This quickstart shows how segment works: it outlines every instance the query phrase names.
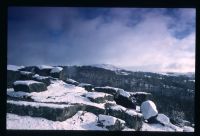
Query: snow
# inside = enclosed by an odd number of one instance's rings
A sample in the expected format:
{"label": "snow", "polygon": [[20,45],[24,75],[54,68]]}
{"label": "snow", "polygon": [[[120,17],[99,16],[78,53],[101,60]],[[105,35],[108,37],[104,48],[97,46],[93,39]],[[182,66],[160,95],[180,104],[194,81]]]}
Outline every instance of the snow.
{"label": "snow", "polygon": [[42,82],[38,82],[33,80],[18,80],[20,81],[16,81],[15,80],[14,85],[28,85],[36,83],[40,83]]}
{"label": "snow", "polygon": [[140,112],[140,106],[137,106],[136,104],[136,111]]}
{"label": "snow", "polygon": [[158,114],[158,116],[156,118],[158,121],[164,124],[170,124],[170,120],[166,115],[162,114]]}
{"label": "snow", "polygon": [[157,115],[158,113],[156,106],[157,105],[153,104],[155,103],[149,100],[144,102],[141,104],[141,111],[144,117],[144,119],[149,119],[149,118]]}
{"label": "snow", "polygon": [[38,108],[41,107],[45,107],[58,108],[62,108],[60,109],[72,106],[74,105],[71,105],[67,104],[69,105],[63,104],[57,104],[45,103],[33,102],[23,101],[19,101],[7,100],[7,103],[18,105],[30,106]]}
{"label": "snow", "polygon": [[87,97],[95,99],[98,98],[102,98],[106,96],[110,96],[112,95],[100,92],[87,92],[87,94],[86,92],[84,96]]}
{"label": "snow", "polygon": [[103,126],[111,126],[116,124],[114,123],[118,120],[122,123],[126,124],[124,123],[126,122],[122,120],[112,116],[106,115],[102,115],[101,113],[98,117],[98,119],[102,124],[103,122]]}
{"label": "snow", "polygon": [[125,111],[126,109],[126,108],[120,105],[115,105],[110,107],[112,108],[110,109],[120,111]]}
{"label": "snow", "polygon": [[54,69],[53,67],[50,73],[58,73],[62,71],[64,69],[61,67],[55,67]]}
{"label": "snow", "polygon": [[81,87],[86,86],[91,86],[91,84],[85,83],[81,83],[77,86]]}
{"label": "snow", "polygon": [[194,128],[188,126],[184,126],[183,128],[183,132],[194,132]]}
{"label": "snow", "polygon": [[31,72],[25,71],[20,71],[20,73],[24,75],[28,75],[32,73]]}
{"label": "snow", "polygon": [[129,94],[134,95],[138,94],[139,95],[141,94],[148,95],[152,93],[142,92],[129,92]]}
{"label": "snow", "polygon": [[118,89],[120,95],[121,95],[125,97],[129,98],[130,96],[129,92],[127,92],[122,89]]}
{"label": "snow", "polygon": [[89,112],[79,111],[71,118],[61,122],[59,121],[54,121],[48,120],[44,118],[35,117],[25,116],[21,116],[13,114],[7,113],[7,129],[14,129],[33,130],[102,130],[106,131],[107,130],[106,128],[102,128],[98,126],[97,125],[98,117],[94,114]]}
{"label": "snow", "polygon": [[15,92],[13,88],[8,88],[7,91],[7,95],[11,97],[15,97],[22,98],[25,96],[29,96],[29,93],[24,92],[20,91]]}
{"label": "snow", "polygon": [[53,83],[48,86],[46,91],[40,92],[34,92],[30,93],[31,97],[34,101],[41,102],[49,102],[64,103],[68,103],[75,104],[79,103],[80,104],[84,104],[93,106],[104,109],[104,103],[96,103],[92,102],[87,98],[83,96],[87,93],[88,93],[84,88],[75,86],[73,85],[67,84],[64,82],[60,80],[56,80],[58,81],[53,81],[51,82]]}
{"label": "snow", "polygon": [[37,68],[41,69],[39,70],[46,69],[53,69],[54,67],[46,65],[38,65]]}
{"label": "snow", "polygon": [[137,116],[139,114],[134,110],[129,109],[125,112],[128,114],[132,116]]}
{"label": "snow", "polygon": [[65,80],[72,83],[76,83],[78,82],[72,79],[68,78]]}
{"label": "snow", "polygon": [[150,124],[143,122],[143,124],[141,130],[142,131],[175,131],[175,130],[169,127],[161,125],[162,124]]}
{"label": "snow", "polygon": [[37,74],[36,74],[32,77],[35,78],[38,80],[41,80],[49,78],[50,77],[44,76],[40,76]]}
{"label": "snow", "polygon": [[17,71],[22,68],[24,68],[24,66],[20,66],[12,65],[7,65],[7,70],[16,71]]}

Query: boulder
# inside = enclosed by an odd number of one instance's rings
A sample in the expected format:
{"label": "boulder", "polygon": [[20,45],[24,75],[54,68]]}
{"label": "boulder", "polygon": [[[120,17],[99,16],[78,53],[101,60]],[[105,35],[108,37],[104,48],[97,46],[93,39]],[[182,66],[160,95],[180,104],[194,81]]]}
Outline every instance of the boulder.
{"label": "boulder", "polygon": [[184,126],[183,128],[183,132],[194,132],[194,128],[189,126]]}
{"label": "boulder", "polygon": [[137,105],[141,105],[142,103],[143,102],[149,100],[153,99],[152,98],[152,94],[151,93],[141,92],[132,92],[130,93],[132,98],[133,97],[136,99]]}
{"label": "boulder", "polygon": [[51,69],[50,74],[52,77],[60,79],[62,78],[64,73],[63,72],[63,68],[61,67],[55,67]]}
{"label": "boulder", "polygon": [[141,113],[137,113],[136,110],[127,109],[124,107],[119,105],[111,104],[105,104],[106,112],[107,115],[115,116],[113,117],[119,118],[125,121],[128,127],[133,128],[136,130],[140,130],[142,126],[143,117]]}
{"label": "boulder", "polygon": [[76,86],[80,85],[78,84],[80,83],[72,79],[68,78],[66,79],[63,80],[63,81],[68,84],[71,84]]}
{"label": "boulder", "polygon": [[50,73],[51,71],[54,67],[43,65],[39,65],[41,66],[36,66],[34,72],[35,70],[35,73],[40,75],[41,76],[50,76]]}
{"label": "boulder", "polygon": [[26,66],[28,67],[21,68],[20,71],[26,71],[31,72],[35,74],[35,69],[38,67],[34,66]]}
{"label": "boulder", "polygon": [[98,124],[96,125],[103,127],[104,127],[111,131],[117,131],[115,130],[119,131],[124,129],[125,127],[125,121],[122,120],[112,116],[104,115],[100,114],[99,116],[98,114]]}
{"label": "boulder", "polygon": [[84,95],[84,96],[88,98],[90,101],[98,103],[103,103],[107,101],[113,101],[114,99],[113,95],[108,94],[99,92],[89,92]]}
{"label": "boulder", "polygon": [[170,120],[166,115],[162,114],[158,114],[156,118],[157,121],[163,125],[165,125],[170,124]]}
{"label": "boulder", "polygon": [[107,93],[112,95],[116,95],[119,88],[116,88],[107,86],[105,87],[96,87],[93,89],[97,92],[102,92]]}
{"label": "boulder", "polygon": [[80,108],[80,105],[70,105],[56,104],[42,103],[32,102],[20,101],[16,101],[8,100],[7,103],[7,112],[23,116],[40,117],[55,121],[63,121],[69,118],[70,118],[78,112]]}
{"label": "boulder", "polygon": [[136,109],[136,99],[135,98],[130,96],[130,94],[122,89],[118,89],[117,92],[117,94],[116,94],[114,99],[118,105],[121,105],[127,108]]}
{"label": "boulder", "polygon": [[93,91],[94,86],[90,84],[85,83],[81,83],[77,86],[85,88],[85,90],[89,91],[89,92]]}
{"label": "boulder", "polygon": [[36,74],[32,77],[33,79],[33,80],[44,83],[45,84],[47,85],[45,86],[49,86],[51,84],[51,80],[53,80],[53,78],[52,77],[40,76],[37,74]]}
{"label": "boulder", "polygon": [[33,77],[34,73],[26,71],[20,71],[20,80],[32,80],[33,79],[32,75]]}
{"label": "boulder", "polygon": [[47,88],[45,84],[44,83],[31,80],[26,80],[22,81],[24,80],[18,80],[20,81],[15,81],[13,84],[14,91],[18,91],[29,92],[39,92],[47,90]]}
{"label": "boulder", "polygon": [[13,87],[13,83],[18,80],[19,80],[21,75],[20,72],[21,71],[15,70],[7,70],[7,88],[12,88]]}
{"label": "boulder", "polygon": [[146,101],[141,104],[141,108],[140,108],[142,113],[144,117],[144,119],[148,120],[149,119],[152,117],[154,117],[158,115],[158,112],[156,106],[153,101],[147,100],[149,101]]}

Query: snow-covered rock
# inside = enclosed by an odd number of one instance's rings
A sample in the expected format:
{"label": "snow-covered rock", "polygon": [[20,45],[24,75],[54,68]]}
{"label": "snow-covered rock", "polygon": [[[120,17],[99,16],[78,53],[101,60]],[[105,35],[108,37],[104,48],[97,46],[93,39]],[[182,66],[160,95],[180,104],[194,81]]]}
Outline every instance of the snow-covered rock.
{"label": "snow-covered rock", "polygon": [[100,92],[89,92],[84,95],[84,96],[88,98],[93,102],[99,103],[103,103],[107,101],[113,101],[114,99],[113,95],[108,94]]}
{"label": "snow-covered rock", "polygon": [[136,130],[139,130],[141,128],[142,124],[143,117],[141,113],[139,113],[135,110],[128,109],[128,110],[124,107],[119,105],[111,104],[107,104],[105,105],[106,111],[106,113],[109,115],[113,116],[117,118],[119,118],[125,121],[126,121],[128,127],[132,128]]}
{"label": "snow-covered rock", "polygon": [[169,124],[170,124],[170,120],[166,115],[162,114],[158,114],[156,118],[156,120],[160,122],[160,123],[164,125]]}
{"label": "snow-covered rock", "polygon": [[50,73],[58,73],[62,71],[64,69],[61,67],[55,67],[53,68],[52,68]]}
{"label": "snow-covered rock", "polygon": [[194,128],[189,126],[184,126],[183,128],[183,132],[194,132]]}
{"label": "snow-covered rock", "polygon": [[39,76],[38,74],[34,74],[36,75],[32,76],[33,80],[40,82],[42,82],[46,84],[46,86],[49,86],[51,83],[51,79],[54,79],[48,76]]}
{"label": "snow-covered rock", "polygon": [[148,120],[149,119],[152,117],[156,116],[158,113],[155,103],[149,100],[144,102],[141,104],[141,111],[144,117],[144,119]]}
{"label": "snow-covered rock", "polygon": [[68,84],[71,84],[76,86],[80,85],[78,84],[80,83],[72,79],[68,78],[66,79],[63,80],[63,81]]}
{"label": "snow-covered rock", "polygon": [[47,65],[39,65],[35,67],[39,68],[40,70],[47,69],[53,69],[54,67]]}
{"label": "snow-covered rock", "polygon": [[77,113],[81,106],[79,105],[73,105],[67,104],[69,105],[60,104],[42,103],[34,102],[20,101],[16,101],[8,100],[7,103],[7,112],[9,113],[13,113],[18,115],[27,116],[38,117],[42,117],[50,120],[57,121],[63,121],[71,117]]}
{"label": "snow-covered rock", "polygon": [[31,72],[25,71],[20,71],[20,80],[32,80],[33,79],[32,76],[35,75]]}
{"label": "snow-covered rock", "polygon": [[18,80],[20,81],[15,81],[13,84],[14,90],[16,91],[31,92],[39,92],[47,90],[47,88],[45,84],[41,82],[39,82],[32,80]]}
{"label": "snow-covered rock", "polygon": [[118,131],[124,129],[125,127],[125,121],[122,120],[114,117],[113,116],[105,115],[100,114],[98,117],[98,124],[99,122],[98,126],[101,126],[106,128],[111,131],[118,130]]}
{"label": "snow-covered rock", "polygon": [[85,83],[81,83],[77,86],[85,88],[86,90],[91,92],[92,91],[93,91],[94,86],[90,84]]}

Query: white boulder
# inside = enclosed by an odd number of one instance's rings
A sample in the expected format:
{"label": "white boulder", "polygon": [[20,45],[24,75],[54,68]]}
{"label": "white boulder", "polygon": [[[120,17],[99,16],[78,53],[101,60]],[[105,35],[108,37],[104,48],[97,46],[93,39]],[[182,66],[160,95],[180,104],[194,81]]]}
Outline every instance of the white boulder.
{"label": "white boulder", "polygon": [[158,117],[157,115],[156,120],[165,125],[170,123],[170,120],[166,115],[162,114],[158,114]]}
{"label": "white boulder", "polygon": [[158,113],[156,106],[157,105],[153,104],[155,103],[149,100],[144,102],[141,104],[141,111],[144,117],[144,119],[148,120],[148,119],[157,115]]}

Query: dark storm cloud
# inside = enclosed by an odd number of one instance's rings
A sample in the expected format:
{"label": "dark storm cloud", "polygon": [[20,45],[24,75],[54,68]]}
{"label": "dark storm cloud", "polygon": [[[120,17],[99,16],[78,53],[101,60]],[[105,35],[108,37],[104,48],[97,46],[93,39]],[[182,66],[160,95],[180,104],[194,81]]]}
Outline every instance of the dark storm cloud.
{"label": "dark storm cloud", "polygon": [[[10,7],[8,11],[8,64],[25,65],[37,65],[41,64],[54,65],[92,64],[107,63],[123,67],[141,68],[147,71],[152,71],[155,69],[158,71],[172,70],[183,71],[192,71],[194,66],[195,32],[195,9],[156,9],[104,8],[66,8],[62,7],[56,8],[45,7],[39,8],[23,7]],[[184,62],[190,62],[185,68],[183,63],[181,69],[170,69],[169,65],[176,63],[178,64]]]}

